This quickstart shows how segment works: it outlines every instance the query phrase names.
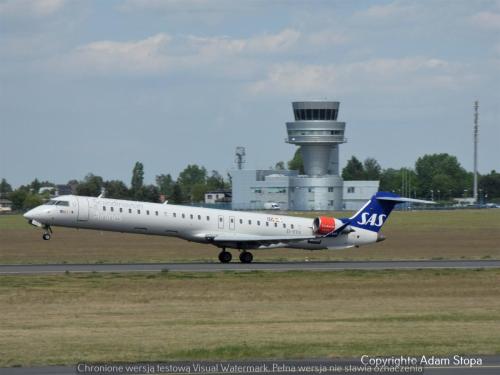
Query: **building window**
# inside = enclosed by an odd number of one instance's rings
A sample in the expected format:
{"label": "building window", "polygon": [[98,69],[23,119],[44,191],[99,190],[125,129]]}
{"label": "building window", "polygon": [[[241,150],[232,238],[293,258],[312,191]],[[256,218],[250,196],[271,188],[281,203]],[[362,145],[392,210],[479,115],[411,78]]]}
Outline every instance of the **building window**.
{"label": "building window", "polygon": [[313,112],[313,118],[314,120],[318,120],[319,118],[319,109],[314,109]]}
{"label": "building window", "polygon": [[306,120],[311,120],[312,118],[312,109],[306,109]]}
{"label": "building window", "polygon": [[328,205],[331,206],[335,205],[334,204],[334,201],[333,200],[329,200],[329,201]]}
{"label": "building window", "polygon": [[212,199],[212,195],[211,194],[207,194],[207,199]]}
{"label": "building window", "polygon": [[319,119],[321,120],[325,120],[325,109],[320,109],[319,112]]}
{"label": "building window", "polygon": [[334,190],[334,188],[332,187],[328,187],[328,192],[333,192]]}
{"label": "building window", "polygon": [[350,193],[354,193],[355,191],[355,187],[351,186],[347,188],[347,192]]}
{"label": "building window", "polygon": [[326,109],[326,120],[331,120],[332,118],[332,110],[330,109]]}
{"label": "building window", "polygon": [[308,192],[310,193],[313,192],[313,188],[308,188]]}
{"label": "building window", "polygon": [[300,112],[300,120],[305,120],[306,118],[306,114],[304,109],[301,109]]}

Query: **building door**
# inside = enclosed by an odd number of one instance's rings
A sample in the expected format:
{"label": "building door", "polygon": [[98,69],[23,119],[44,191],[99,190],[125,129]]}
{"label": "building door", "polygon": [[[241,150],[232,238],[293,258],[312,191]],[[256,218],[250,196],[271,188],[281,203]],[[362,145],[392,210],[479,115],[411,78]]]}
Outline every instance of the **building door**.
{"label": "building door", "polygon": [[89,219],[89,203],[87,198],[83,198],[79,197],[77,198],[78,204],[78,216],[77,220],[80,221],[88,221]]}
{"label": "building door", "polygon": [[229,229],[231,230],[235,230],[235,217],[231,216],[230,215],[229,222]]}
{"label": "building door", "polygon": [[224,229],[224,217],[221,215],[219,215],[218,218],[218,228],[220,229]]}

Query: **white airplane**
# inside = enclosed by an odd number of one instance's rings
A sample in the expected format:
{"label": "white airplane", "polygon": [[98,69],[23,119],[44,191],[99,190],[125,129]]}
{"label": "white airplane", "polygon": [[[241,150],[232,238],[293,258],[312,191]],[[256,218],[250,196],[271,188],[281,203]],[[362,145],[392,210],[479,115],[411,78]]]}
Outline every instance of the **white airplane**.
{"label": "white airplane", "polygon": [[236,211],[187,206],[68,195],[55,198],[27,212],[24,216],[33,225],[44,229],[43,240],[50,240],[53,226],[179,237],[189,241],[214,245],[222,249],[218,256],[221,263],[229,263],[233,256],[225,249],[232,248],[240,250],[240,262],[251,263],[254,257],[248,250],[267,249],[284,247],[310,250],[331,249],[341,249],[371,244],[386,239],[379,231],[396,204],[407,202],[420,203],[433,203],[435,202],[400,197],[392,193],[378,192],[351,218],[338,218],[323,216],[314,219],[263,213]]}

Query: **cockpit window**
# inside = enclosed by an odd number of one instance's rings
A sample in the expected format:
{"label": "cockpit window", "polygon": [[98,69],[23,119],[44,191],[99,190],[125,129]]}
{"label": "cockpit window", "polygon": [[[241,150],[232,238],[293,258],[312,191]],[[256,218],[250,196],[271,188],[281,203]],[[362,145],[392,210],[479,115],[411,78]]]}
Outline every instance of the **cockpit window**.
{"label": "cockpit window", "polygon": [[57,202],[54,200],[49,200],[49,201],[44,204],[46,205],[55,205]]}
{"label": "cockpit window", "polygon": [[67,201],[58,201],[57,200],[56,205],[63,206],[69,206],[69,202]]}

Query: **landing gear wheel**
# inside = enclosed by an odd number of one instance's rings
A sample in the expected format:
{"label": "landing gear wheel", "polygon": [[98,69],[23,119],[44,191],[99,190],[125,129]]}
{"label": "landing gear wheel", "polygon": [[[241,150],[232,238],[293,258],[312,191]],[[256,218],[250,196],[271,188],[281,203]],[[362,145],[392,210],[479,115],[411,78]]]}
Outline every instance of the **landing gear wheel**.
{"label": "landing gear wheel", "polygon": [[42,236],[43,240],[50,240],[51,236],[49,233],[44,233]]}
{"label": "landing gear wheel", "polygon": [[243,251],[240,255],[239,257],[241,262],[244,263],[251,263],[253,259],[253,254],[247,251]]}
{"label": "landing gear wheel", "polygon": [[231,253],[224,250],[219,253],[219,261],[222,263],[229,263],[232,259],[232,255]]}

